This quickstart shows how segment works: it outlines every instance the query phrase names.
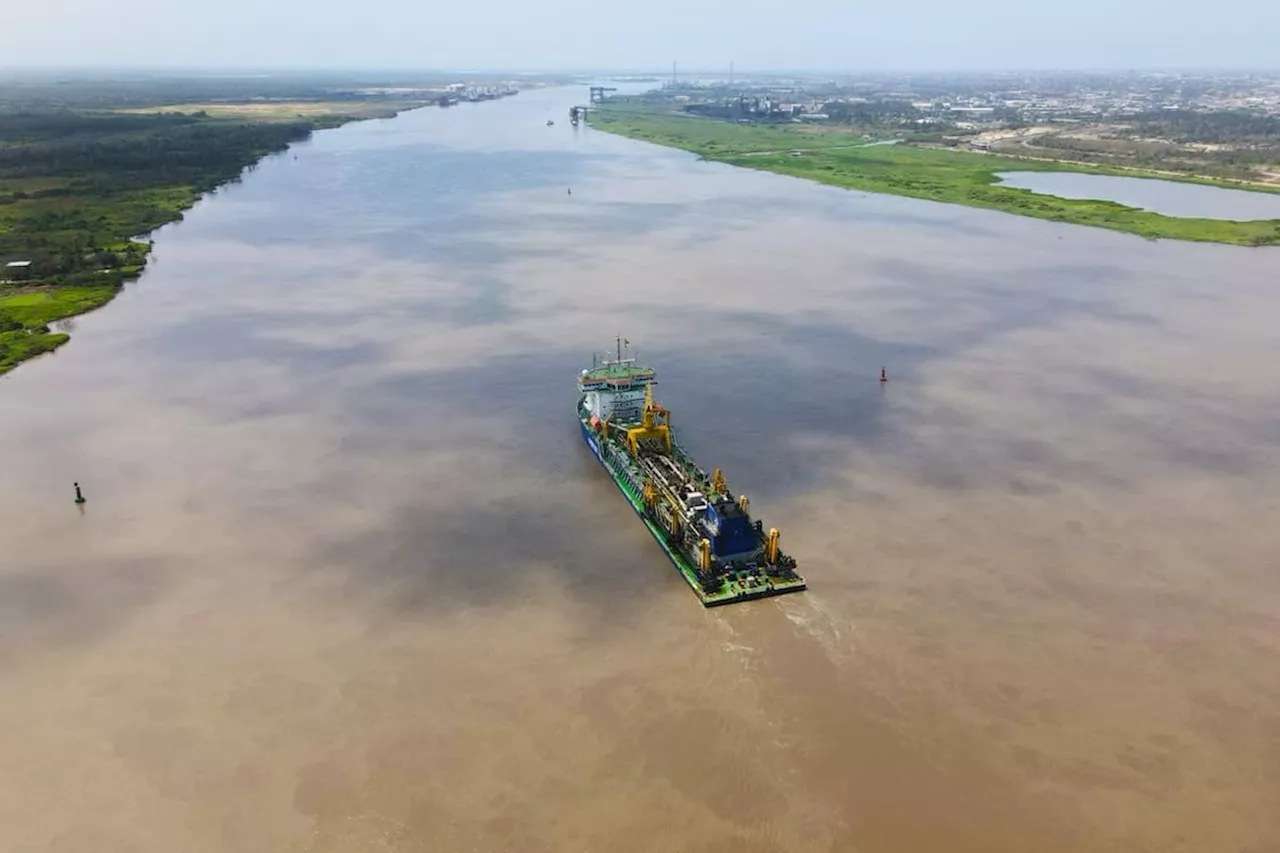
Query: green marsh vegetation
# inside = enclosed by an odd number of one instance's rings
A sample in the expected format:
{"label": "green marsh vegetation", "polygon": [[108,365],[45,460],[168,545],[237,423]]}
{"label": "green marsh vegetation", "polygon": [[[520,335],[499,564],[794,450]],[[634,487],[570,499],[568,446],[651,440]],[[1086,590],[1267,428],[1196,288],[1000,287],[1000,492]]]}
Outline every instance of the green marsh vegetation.
{"label": "green marsh vegetation", "polygon": [[893,131],[882,127],[836,126],[813,124],[736,124],[728,121],[706,118],[675,111],[664,105],[620,100],[589,110],[588,121],[593,127],[638,139],[694,152],[708,159],[717,159],[746,154],[757,155],[763,152],[837,148],[864,145],[870,142],[898,138]]}
{"label": "green marsh vegetation", "polygon": [[740,124],[691,116],[660,106],[619,102],[591,112],[589,122],[598,129],[696,153],[706,159],[813,180],[847,188],[945,202],[1076,224],[1102,227],[1155,239],[1176,239],[1253,246],[1280,245],[1280,219],[1243,222],[1170,217],[1105,201],[1065,199],[1001,185],[996,173],[1011,171],[1066,171],[1142,177],[1142,172],[953,150],[928,143],[927,136],[901,137],[902,145],[867,145],[887,135],[883,129],[798,124]]}
{"label": "green marsh vegetation", "polygon": [[109,284],[78,287],[63,287],[15,288],[9,294],[0,289],[0,375],[24,360],[54,349],[69,339],[67,334],[50,332],[48,324],[56,320],[91,310],[110,300],[116,293],[117,285]]}

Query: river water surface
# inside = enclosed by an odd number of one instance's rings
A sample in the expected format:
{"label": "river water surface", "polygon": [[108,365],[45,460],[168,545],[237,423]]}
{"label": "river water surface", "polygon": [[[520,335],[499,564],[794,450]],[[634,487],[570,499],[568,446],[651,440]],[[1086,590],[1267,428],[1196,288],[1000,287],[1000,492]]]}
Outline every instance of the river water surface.
{"label": "river water surface", "polygon": [[1065,172],[1009,172],[998,174],[1002,185],[1065,198],[1113,201],[1123,205],[1174,217],[1201,218],[1240,221],[1280,219],[1280,193],[1250,191],[1166,180]]}
{"label": "river water surface", "polygon": [[[1280,252],[1168,242],[801,182],[567,126],[575,88],[346,126],[273,157],[160,232],[148,273],[107,308],[75,320],[71,344],[0,379],[0,849],[26,851],[297,851],[1267,851],[1280,846],[1280,349]],[[718,466],[801,563],[807,594],[704,611],[577,438],[574,374],[620,332],[656,367],[678,432],[705,466]],[[83,483],[89,503],[72,505],[71,481]]]}

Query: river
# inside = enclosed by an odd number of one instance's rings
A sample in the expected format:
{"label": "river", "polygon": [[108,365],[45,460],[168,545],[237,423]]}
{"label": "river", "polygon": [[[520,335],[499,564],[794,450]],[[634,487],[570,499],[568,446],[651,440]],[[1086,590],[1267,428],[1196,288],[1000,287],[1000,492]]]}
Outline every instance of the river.
{"label": "river", "polygon": [[1105,200],[1168,216],[1243,221],[1280,219],[1280,193],[1250,191],[1164,180],[1066,172],[1008,172],[998,174],[1001,184],[1065,198]]}
{"label": "river", "polygon": [[[7,851],[299,851],[939,851],[1264,850],[1280,846],[1280,444],[1276,251],[1169,242],[922,201],[857,193],[729,166],[567,124],[577,89],[531,91],[501,102],[418,111],[323,132],[200,202],[182,222],[160,229],[148,272],[107,308],[77,319],[70,344],[0,379],[0,845]],[[704,611],[580,442],[573,414],[576,372],[621,332],[656,369],[679,436],[706,466],[718,466],[801,563],[808,593]]]}

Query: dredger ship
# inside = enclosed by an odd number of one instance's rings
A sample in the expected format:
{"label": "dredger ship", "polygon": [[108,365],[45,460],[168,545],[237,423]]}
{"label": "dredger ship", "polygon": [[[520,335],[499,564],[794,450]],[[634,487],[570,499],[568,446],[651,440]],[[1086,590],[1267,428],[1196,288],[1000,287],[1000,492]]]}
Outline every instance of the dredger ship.
{"label": "dredger ship", "polygon": [[732,495],[719,468],[709,476],[674,439],[670,411],[653,400],[656,372],[623,352],[629,342],[618,338],[615,359],[593,359],[593,368],[582,370],[578,378],[579,393],[578,413],[584,440],[705,607],[709,607],[804,590],[806,581],[797,573],[795,559],[781,552],[779,531],[751,518],[747,496]]}

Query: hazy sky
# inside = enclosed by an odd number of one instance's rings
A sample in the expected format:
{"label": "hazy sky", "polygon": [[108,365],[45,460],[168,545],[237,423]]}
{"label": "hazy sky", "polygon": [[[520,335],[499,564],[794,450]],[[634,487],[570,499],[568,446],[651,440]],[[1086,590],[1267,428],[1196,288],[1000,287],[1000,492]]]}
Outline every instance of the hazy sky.
{"label": "hazy sky", "polygon": [[916,0],[909,2],[846,0],[648,0],[642,3],[569,0],[72,0],[6,0],[1,25],[0,65],[77,65],[356,68],[500,68],[504,69],[669,68],[673,58],[688,68],[722,68],[733,59],[738,69],[900,70],[905,69],[1239,67],[1280,67],[1280,0],[1244,0],[1208,5],[1190,0],[1077,0],[1050,4],[1021,0]]}

